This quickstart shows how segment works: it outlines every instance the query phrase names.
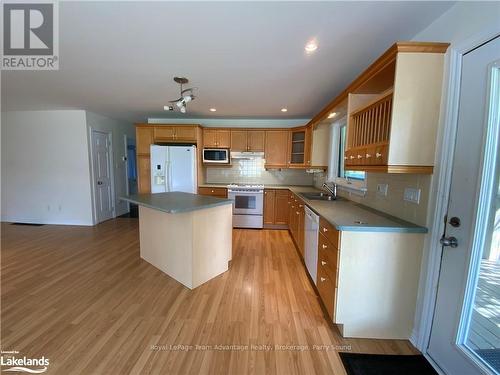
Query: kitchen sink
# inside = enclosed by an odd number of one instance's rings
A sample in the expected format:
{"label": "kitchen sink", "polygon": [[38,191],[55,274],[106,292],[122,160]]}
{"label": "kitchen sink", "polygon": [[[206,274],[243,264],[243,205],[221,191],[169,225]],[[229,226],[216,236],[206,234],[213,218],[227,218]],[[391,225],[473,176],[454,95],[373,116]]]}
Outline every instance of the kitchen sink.
{"label": "kitchen sink", "polygon": [[299,194],[301,195],[305,198],[311,200],[318,200],[331,201],[335,200],[335,197],[326,193],[320,192],[316,192],[312,193],[303,193]]}

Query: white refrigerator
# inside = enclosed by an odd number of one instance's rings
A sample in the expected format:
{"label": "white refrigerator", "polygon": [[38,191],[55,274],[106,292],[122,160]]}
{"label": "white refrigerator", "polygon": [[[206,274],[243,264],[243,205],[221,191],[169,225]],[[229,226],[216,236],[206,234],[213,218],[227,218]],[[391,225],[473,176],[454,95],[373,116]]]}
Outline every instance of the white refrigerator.
{"label": "white refrigerator", "polygon": [[197,182],[197,167],[196,146],[167,146],[151,145],[150,156],[151,154],[151,193],[156,193],[178,191],[196,194]]}

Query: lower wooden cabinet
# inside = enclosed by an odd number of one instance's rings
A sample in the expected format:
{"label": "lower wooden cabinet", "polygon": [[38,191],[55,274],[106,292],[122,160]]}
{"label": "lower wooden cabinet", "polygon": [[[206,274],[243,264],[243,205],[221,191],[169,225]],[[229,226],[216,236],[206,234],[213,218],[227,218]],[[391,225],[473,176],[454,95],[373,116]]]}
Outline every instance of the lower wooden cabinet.
{"label": "lower wooden cabinet", "polygon": [[151,170],[150,155],[137,155],[138,181],[138,193],[142,194],[151,193]]}
{"label": "lower wooden cabinet", "polygon": [[322,301],[325,307],[329,314],[329,316],[333,321],[335,310],[335,283],[326,272],[324,267],[318,261],[317,270],[317,288]]}
{"label": "lower wooden cabinet", "polygon": [[222,198],[227,198],[227,189],[225,188],[204,187],[199,187],[198,190],[198,194],[201,195],[212,196]]}
{"label": "lower wooden cabinet", "polygon": [[288,225],[289,209],[289,191],[282,189],[265,189],[264,196],[264,224],[269,225]]}

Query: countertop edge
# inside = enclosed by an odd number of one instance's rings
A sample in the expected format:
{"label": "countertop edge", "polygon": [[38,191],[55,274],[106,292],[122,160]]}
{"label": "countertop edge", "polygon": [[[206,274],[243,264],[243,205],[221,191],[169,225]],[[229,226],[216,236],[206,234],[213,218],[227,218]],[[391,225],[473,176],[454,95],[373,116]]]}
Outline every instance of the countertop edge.
{"label": "countertop edge", "polygon": [[136,200],[125,197],[120,197],[119,199],[142,206],[160,211],[171,214],[191,212],[206,209],[224,205],[232,204],[232,201],[228,199],[221,199],[221,201],[212,203],[206,204],[200,207],[191,207],[184,209],[167,209],[156,206],[149,204]]}

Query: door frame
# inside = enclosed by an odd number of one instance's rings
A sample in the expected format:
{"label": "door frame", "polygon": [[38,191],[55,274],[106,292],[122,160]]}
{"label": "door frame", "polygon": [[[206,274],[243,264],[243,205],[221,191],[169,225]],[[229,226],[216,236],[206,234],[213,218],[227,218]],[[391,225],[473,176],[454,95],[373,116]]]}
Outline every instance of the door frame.
{"label": "door frame", "polygon": [[[125,134],[123,136],[124,140],[124,144],[125,170],[125,192],[127,196],[130,195],[129,177],[128,168],[128,162],[129,164],[128,155],[128,136],[129,135]],[[130,212],[130,204],[127,200],[126,202],[127,212]]]}
{"label": "door frame", "polygon": [[112,132],[106,130],[96,129],[89,125],[89,143],[90,155],[91,187],[92,209],[92,215],[93,225],[100,224],[97,220],[96,191],[96,184],[95,175],[94,160],[95,154],[93,144],[93,133],[95,132],[105,134],[107,135],[109,143],[110,162],[111,166],[110,170],[111,188],[111,195],[113,207],[112,212],[112,218],[116,218],[116,201],[115,190],[114,169],[114,165],[112,136]]}
{"label": "door frame", "polygon": [[497,26],[486,29],[481,33],[451,46],[445,55],[445,78],[441,106],[440,125],[438,131],[436,156],[435,161],[435,178],[433,178],[429,206],[434,208],[428,212],[428,222],[431,223],[424,250],[424,272],[421,276],[421,314],[416,319],[415,324],[419,329],[413,332],[410,340],[416,348],[420,350],[440,373],[440,369],[427,353],[427,349],[429,344],[436,301],[441,262],[442,248],[439,241],[444,231],[444,218],[447,213],[451,184],[452,171],[458,123],[459,100],[462,69],[462,59],[465,54],[500,35],[500,28]]}

